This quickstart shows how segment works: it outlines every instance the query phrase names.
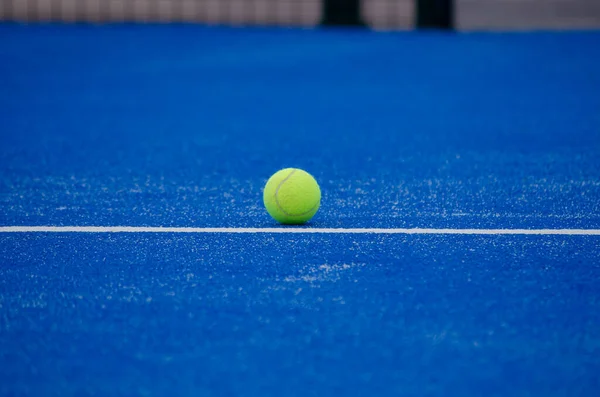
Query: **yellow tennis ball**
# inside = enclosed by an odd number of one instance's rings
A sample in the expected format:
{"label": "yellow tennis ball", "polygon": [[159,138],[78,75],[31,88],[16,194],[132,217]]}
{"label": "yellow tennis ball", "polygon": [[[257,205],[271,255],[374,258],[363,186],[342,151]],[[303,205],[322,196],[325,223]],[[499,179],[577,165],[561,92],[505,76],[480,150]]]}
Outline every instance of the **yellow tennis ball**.
{"label": "yellow tennis ball", "polygon": [[264,204],[268,213],[277,221],[283,224],[303,224],[312,218],[320,207],[321,193],[318,183],[309,173],[300,169],[292,168],[287,168],[277,172],[269,178],[264,188],[263,197]]}

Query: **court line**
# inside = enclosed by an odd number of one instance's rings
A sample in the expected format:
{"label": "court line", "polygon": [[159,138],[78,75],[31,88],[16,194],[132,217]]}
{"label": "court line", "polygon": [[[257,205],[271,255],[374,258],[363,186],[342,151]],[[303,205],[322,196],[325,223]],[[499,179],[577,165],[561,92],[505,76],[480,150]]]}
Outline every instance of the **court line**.
{"label": "court line", "polygon": [[123,226],[0,226],[0,233],[185,233],[208,234],[296,234],[394,234],[417,235],[536,235],[600,235],[600,229],[479,229],[425,228],[320,228],[298,227],[262,228],[243,228],[229,227],[221,228],[199,227],[145,227]]}

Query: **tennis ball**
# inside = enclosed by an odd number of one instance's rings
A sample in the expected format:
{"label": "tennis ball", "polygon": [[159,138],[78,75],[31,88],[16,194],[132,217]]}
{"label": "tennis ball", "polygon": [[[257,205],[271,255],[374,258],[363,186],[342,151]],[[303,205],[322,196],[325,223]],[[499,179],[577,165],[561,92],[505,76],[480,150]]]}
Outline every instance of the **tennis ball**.
{"label": "tennis ball", "polygon": [[279,171],[270,177],[265,186],[263,194],[263,199],[266,210],[275,220],[283,224],[303,224],[312,218],[320,207],[321,193],[318,183],[309,173],[300,169],[292,168],[287,168]]}

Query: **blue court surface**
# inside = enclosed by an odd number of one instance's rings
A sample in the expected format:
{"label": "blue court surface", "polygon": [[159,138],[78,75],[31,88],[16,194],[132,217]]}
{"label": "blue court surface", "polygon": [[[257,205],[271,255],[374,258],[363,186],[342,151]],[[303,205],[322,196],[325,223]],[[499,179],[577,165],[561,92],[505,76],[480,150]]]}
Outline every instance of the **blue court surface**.
{"label": "blue court surface", "polygon": [[[600,32],[518,33],[371,32],[349,29],[212,28],[178,25],[0,25],[0,396],[598,396],[600,380]],[[262,189],[269,176],[285,166],[306,169],[319,181],[323,194],[320,211],[301,231],[322,230],[326,233],[297,233],[274,222],[262,206]],[[193,227],[193,233],[159,232],[38,231],[32,227]],[[458,234],[389,234],[379,229],[449,229]],[[517,228],[539,234],[509,234]],[[228,228],[222,234],[207,228]]]}

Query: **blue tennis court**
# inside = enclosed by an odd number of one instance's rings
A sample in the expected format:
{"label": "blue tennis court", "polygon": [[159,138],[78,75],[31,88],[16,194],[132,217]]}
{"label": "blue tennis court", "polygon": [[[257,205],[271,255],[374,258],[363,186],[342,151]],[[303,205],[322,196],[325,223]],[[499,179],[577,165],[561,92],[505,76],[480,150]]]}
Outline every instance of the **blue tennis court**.
{"label": "blue tennis court", "polygon": [[[600,31],[472,32],[422,31],[383,32],[352,28],[211,27],[185,24],[113,24],[103,25],[2,23],[0,31],[0,396],[596,396],[600,387],[600,50]],[[308,224],[293,228],[277,225],[262,206],[262,188],[271,174],[284,167],[299,167],[315,176],[323,193],[321,208]]]}

